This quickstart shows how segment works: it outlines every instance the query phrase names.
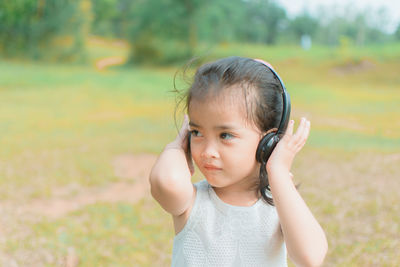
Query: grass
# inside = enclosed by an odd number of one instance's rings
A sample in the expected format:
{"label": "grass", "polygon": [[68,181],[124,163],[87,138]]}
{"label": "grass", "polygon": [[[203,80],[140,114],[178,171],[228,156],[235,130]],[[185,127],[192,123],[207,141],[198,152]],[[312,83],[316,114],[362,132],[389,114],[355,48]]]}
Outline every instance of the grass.
{"label": "grass", "polygon": [[11,250],[19,250],[24,249],[30,258],[28,263],[39,266],[46,262],[50,266],[60,264],[59,260],[66,256],[71,248],[75,250],[76,255],[79,259],[80,266],[143,266],[166,265],[169,257],[160,257],[160,252],[164,249],[163,245],[170,237],[167,231],[163,231],[164,226],[170,225],[165,223],[166,215],[159,209],[154,209],[153,204],[147,199],[133,206],[129,204],[119,203],[115,204],[101,203],[91,205],[69,215],[68,218],[52,221],[43,220],[33,225],[31,234],[26,237],[22,246],[17,240],[7,242],[7,247]]}
{"label": "grass", "polygon": [[[163,143],[143,142],[146,137],[158,140],[164,129],[169,127],[165,124],[170,118],[173,96],[165,91],[170,76],[161,71],[133,69],[103,74],[84,67],[48,66],[2,62],[0,66],[2,84],[0,90],[1,98],[0,103],[1,157],[7,159],[8,174],[0,182],[17,188],[27,181],[28,176],[30,182],[37,181],[40,185],[31,190],[36,197],[41,194],[36,191],[48,192],[52,186],[63,185],[74,182],[89,185],[102,184],[112,179],[112,172],[108,164],[113,154],[132,151],[139,152],[147,151],[158,152]],[[0,189],[0,196],[7,197],[17,192]],[[21,83],[20,74],[25,78]],[[27,168],[18,168],[22,165]]]}
{"label": "grass", "polygon": [[[90,66],[63,65],[10,61],[0,61],[0,237],[0,265],[60,266],[72,247],[83,266],[167,266],[170,261],[173,233],[171,219],[148,195],[135,204],[101,202],[85,206],[67,215],[54,219],[19,211],[18,207],[39,199],[50,200],[58,197],[56,191],[74,186],[79,189],[105,187],[122,180],[114,172],[112,161],[117,155],[139,153],[158,153],[176,134],[173,115],[174,107],[174,95],[168,92],[173,88],[172,80],[177,68],[114,68],[104,71],[96,71],[93,66],[95,60],[109,56],[125,56],[128,48],[118,43],[96,40],[90,43]],[[251,45],[226,44],[209,50],[208,58],[235,55],[263,58],[271,61],[284,80],[292,98],[292,115],[297,121],[302,115],[311,118],[312,131],[306,147],[297,158],[293,168],[297,181],[302,183],[300,191],[327,233],[330,247],[325,266],[396,266],[400,259],[397,252],[400,248],[400,211],[398,207],[400,147],[400,90],[399,70],[400,46],[396,44],[378,47],[328,49],[318,46],[307,52],[295,47],[270,47]],[[77,193],[73,190],[66,195],[72,197]]]}

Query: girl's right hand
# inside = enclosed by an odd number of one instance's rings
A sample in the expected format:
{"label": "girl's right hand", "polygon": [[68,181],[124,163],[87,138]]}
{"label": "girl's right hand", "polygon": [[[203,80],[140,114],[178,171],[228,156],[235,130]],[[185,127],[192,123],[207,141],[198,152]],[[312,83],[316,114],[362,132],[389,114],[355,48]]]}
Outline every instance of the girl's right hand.
{"label": "girl's right hand", "polygon": [[183,122],[180,130],[174,141],[168,144],[165,148],[165,150],[170,149],[177,149],[181,150],[185,153],[187,164],[191,174],[192,176],[194,173],[194,167],[189,147],[190,135],[191,134],[189,130],[189,120],[187,115],[184,116],[184,120]]}

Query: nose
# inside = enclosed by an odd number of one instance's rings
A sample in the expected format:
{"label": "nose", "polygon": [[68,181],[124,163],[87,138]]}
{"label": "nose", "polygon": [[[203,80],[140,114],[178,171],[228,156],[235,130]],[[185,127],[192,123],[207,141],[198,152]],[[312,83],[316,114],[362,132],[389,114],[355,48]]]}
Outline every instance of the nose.
{"label": "nose", "polygon": [[206,142],[204,145],[204,146],[201,153],[201,157],[205,159],[216,158],[218,158],[219,154],[218,153],[217,145],[212,142]]}

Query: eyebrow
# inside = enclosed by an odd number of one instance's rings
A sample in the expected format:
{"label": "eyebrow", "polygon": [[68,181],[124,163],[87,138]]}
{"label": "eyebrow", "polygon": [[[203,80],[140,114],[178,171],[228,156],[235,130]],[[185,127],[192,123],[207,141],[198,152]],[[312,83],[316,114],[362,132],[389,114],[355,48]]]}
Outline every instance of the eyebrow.
{"label": "eyebrow", "polygon": [[189,126],[198,127],[200,126],[196,124],[191,121],[189,122]]}
{"label": "eyebrow", "polygon": [[[227,124],[229,125],[219,125],[214,127],[214,129],[223,130],[229,130],[238,129],[240,128],[233,126],[235,125],[231,125]],[[189,126],[199,128],[201,128],[201,126],[200,126],[195,123],[190,121],[189,124]]]}

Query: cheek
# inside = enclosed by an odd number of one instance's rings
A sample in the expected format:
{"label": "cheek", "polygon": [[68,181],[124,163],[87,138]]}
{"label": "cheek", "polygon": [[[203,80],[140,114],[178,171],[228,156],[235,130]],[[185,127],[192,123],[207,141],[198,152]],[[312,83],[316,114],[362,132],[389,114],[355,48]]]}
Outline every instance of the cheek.
{"label": "cheek", "polygon": [[256,148],[255,148],[251,145],[252,144],[248,145],[241,144],[241,145],[234,146],[220,153],[221,156],[227,164],[228,164],[232,165],[230,166],[236,169],[237,167],[242,168],[244,163],[246,166],[253,165],[253,161],[256,161],[255,155],[256,153]]}
{"label": "cheek", "polygon": [[252,140],[250,141],[245,143],[241,143],[240,146],[239,146],[235,149],[241,153],[239,153],[240,155],[238,156],[245,157],[250,157],[253,155],[255,158],[256,150],[257,150],[258,142],[257,140]]}
{"label": "cheek", "polygon": [[252,168],[256,163],[257,165],[256,157],[257,143],[256,145],[252,144],[247,145],[249,146],[243,146],[235,153],[231,156],[234,158],[234,162],[237,162],[235,163],[241,165],[243,164]]}

